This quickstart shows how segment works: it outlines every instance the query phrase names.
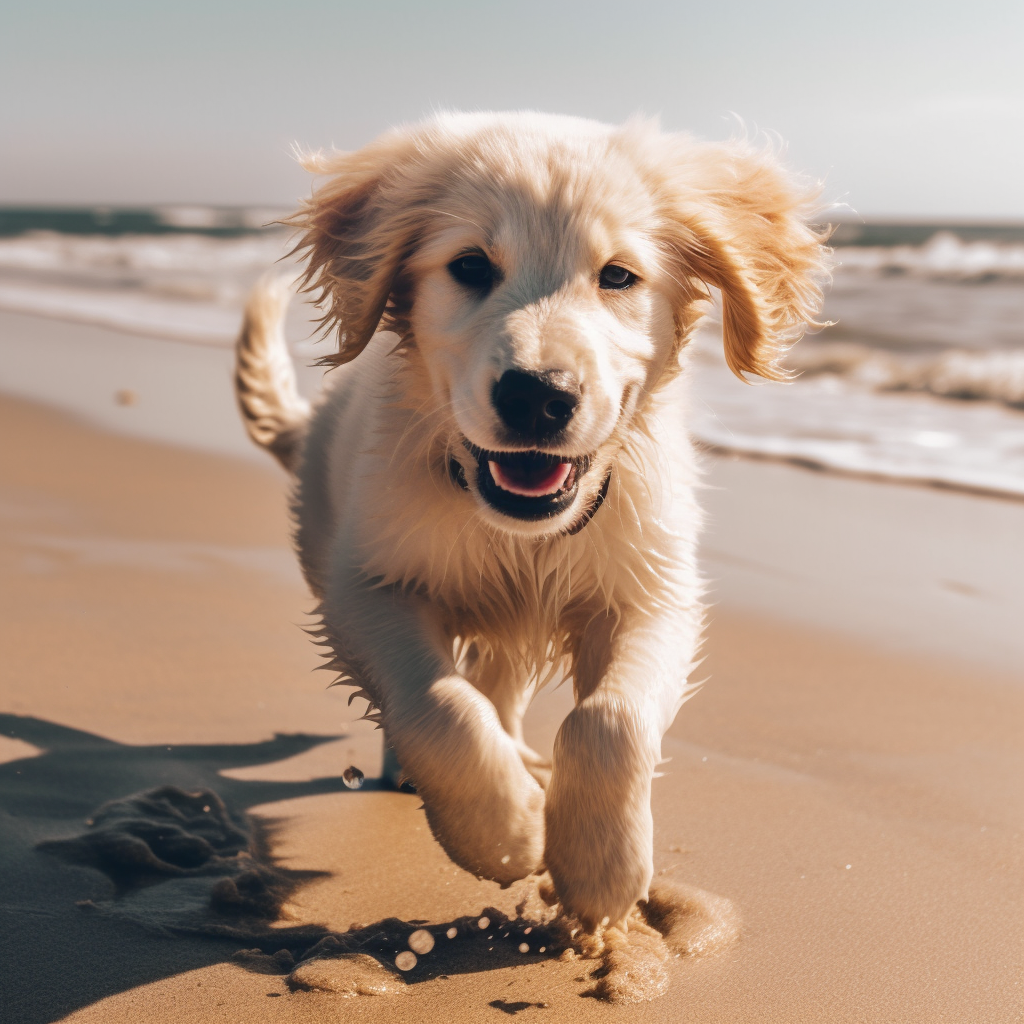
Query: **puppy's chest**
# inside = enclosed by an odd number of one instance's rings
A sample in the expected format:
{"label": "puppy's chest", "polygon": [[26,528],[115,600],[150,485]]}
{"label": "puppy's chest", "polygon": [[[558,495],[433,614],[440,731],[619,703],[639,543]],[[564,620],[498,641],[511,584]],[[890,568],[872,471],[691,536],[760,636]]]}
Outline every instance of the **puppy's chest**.
{"label": "puppy's chest", "polygon": [[430,604],[452,636],[504,636],[517,646],[542,644],[576,631],[601,613],[635,603],[639,593],[656,593],[663,585],[653,559],[645,557],[641,544],[623,542],[616,532],[602,531],[595,522],[577,536],[553,538],[539,543],[495,534],[475,524],[457,530],[458,519],[434,524],[427,522],[403,537],[378,535],[363,569],[369,576],[419,596]]}
{"label": "puppy's chest", "polygon": [[443,528],[423,543],[390,547],[367,565],[374,575],[429,600],[451,620],[469,624],[477,621],[482,627],[512,620],[545,621],[552,629],[564,613],[572,612],[601,592],[608,578],[600,579],[592,560],[582,556],[567,540],[535,546],[494,536],[446,537]]}

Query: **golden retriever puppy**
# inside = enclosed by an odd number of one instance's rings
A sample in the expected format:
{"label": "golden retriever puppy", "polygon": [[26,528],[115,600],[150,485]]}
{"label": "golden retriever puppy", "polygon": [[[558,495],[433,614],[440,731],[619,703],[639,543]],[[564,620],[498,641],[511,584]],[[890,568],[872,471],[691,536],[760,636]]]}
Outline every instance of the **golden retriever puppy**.
{"label": "golden retriever puppy", "polygon": [[[806,222],[818,190],[788,175],[771,155],[742,142],[707,144],[639,120],[618,128],[567,117],[520,113],[447,115],[388,134],[358,152],[313,157],[308,164],[326,178],[294,220],[302,229],[306,289],[314,291],[339,342],[324,396],[313,411],[298,397],[280,326],[288,289],[268,281],[253,293],[238,348],[237,393],[250,434],[294,473],[297,554],[315,596],[335,668],[370,701],[403,770],[422,798],[432,832],[457,865],[504,884],[547,868],[563,907],[589,927],[621,922],[647,891],[652,874],[651,786],[663,736],[685,698],[702,626],[702,586],[694,555],[701,515],[694,497],[695,465],[686,427],[686,346],[712,286],[721,292],[725,354],[733,371],[778,378],[777,357],[811,322],[819,304],[827,251]],[[576,706],[561,726],[550,765],[524,744],[521,721],[534,693],[559,670],[572,676]]]}

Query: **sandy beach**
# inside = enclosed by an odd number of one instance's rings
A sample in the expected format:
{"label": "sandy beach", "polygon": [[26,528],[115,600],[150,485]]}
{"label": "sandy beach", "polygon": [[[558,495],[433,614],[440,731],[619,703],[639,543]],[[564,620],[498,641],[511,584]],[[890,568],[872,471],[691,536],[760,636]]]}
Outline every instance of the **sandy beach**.
{"label": "sandy beach", "polygon": [[[695,886],[731,900],[743,921],[740,941],[716,955],[672,960],[668,995],[637,1006],[611,1006],[588,997],[593,962],[550,957],[513,922],[523,886],[503,891],[453,867],[430,837],[417,797],[379,788],[380,738],[317,667],[317,652],[301,629],[312,607],[289,550],[284,477],[268,462],[239,457],[235,436],[200,451],[193,436],[209,407],[227,423],[226,379],[216,378],[206,405],[182,405],[183,438],[157,416],[145,439],[55,407],[74,384],[72,358],[47,373],[47,406],[10,395],[0,399],[0,602],[0,855],[3,1018],[21,1024],[57,1021],[497,1021],[522,1012],[524,1020],[1011,1022],[1024,1013],[1024,893],[1021,836],[1024,823],[1024,606],[1019,579],[1024,503],[830,476],[770,462],[712,460],[704,499],[711,515],[704,562],[715,583],[702,690],[682,711],[665,741],[666,773],[654,786],[657,881]],[[183,829],[193,812],[213,817],[278,897],[265,928],[216,936],[207,927],[214,874],[146,870],[79,840],[99,807],[162,786],[215,793],[198,809],[175,805]],[[389,937],[424,928],[437,940],[411,971],[388,974],[393,994],[349,998],[288,982],[293,963],[325,933],[375,932]],[[541,695],[530,715],[529,740],[548,749],[570,696],[563,688]],[[11,316],[3,329],[56,334],[56,323]],[[113,418],[112,391],[126,382],[103,378],[94,385]],[[367,775],[361,790],[347,789],[341,772],[352,764]],[[471,923],[505,914],[510,936]],[[58,325],[68,353],[80,332],[100,329]],[[223,351],[205,350],[186,359],[223,363]]]}

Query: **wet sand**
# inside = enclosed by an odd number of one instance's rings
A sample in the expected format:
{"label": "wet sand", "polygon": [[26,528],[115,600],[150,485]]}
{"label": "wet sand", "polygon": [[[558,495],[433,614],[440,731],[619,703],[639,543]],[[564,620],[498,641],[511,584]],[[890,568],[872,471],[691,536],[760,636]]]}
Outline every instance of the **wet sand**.
{"label": "wet sand", "polygon": [[[430,837],[415,796],[378,790],[379,738],[315,668],[316,652],[301,630],[310,604],[288,551],[283,478],[270,466],[108,434],[41,406],[4,398],[0,402],[0,651],[0,857],[4,1018],[13,1021],[420,1021],[530,1019],[557,1021],[1013,1021],[1024,1011],[1024,893],[1021,846],[1024,815],[1024,669],[996,639],[1021,610],[1010,580],[1024,526],[1022,505],[830,478],[786,467],[724,462],[712,470],[710,564],[719,581],[703,672],[711,681],[683,710],[664,743],[668,772],[654,786],[657,880],[698,887],[733,901],[743,921],[740,942],[713,956],[672,960],[668,995],[639,1006],[609,1006],[587,997],[593,961],[561,961],[487,934],[446,940],[447,928],[494,910],[512,916],[522,892],[478,881],[450,864]],[[156,786],[213,790],[236,817],[252,814],[251,846],[281,881],[280,949],[296,949],[321,933],[371,925],[390,935],[425,927],[439,938],[392,995],[345,997],[288,986],[288,957],[239,956],[242,938],[183,934],[182,923],[209,892],[209,877],[106,870],[35,848],[40,842],[81,836],[98,806]],[[531,715],[531,739],[549,746],[569,695],[558,689],[541,697]],[[368,775],[362,790],[348,790],[340,774],[351,763]],[[277,944],[261,933],[264,954]]]}

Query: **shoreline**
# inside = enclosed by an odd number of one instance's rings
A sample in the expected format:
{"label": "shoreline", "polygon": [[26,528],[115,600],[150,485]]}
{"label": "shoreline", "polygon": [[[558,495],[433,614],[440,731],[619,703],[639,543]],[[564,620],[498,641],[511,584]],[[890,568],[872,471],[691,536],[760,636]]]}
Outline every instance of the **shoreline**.
{"label": "shoreline", "polygon": [[1024,493],[1019,494],[1010,491],[932,479],[912,477],[896,477],[880,472],[861,471],[839,467],[801,455],[777,455],[752,451],[704,442],[699,442],[699,448],[709,458],[736,458],[757,463],[778,464],[813,473],[824,474],[866,483],[938,491],[1019,504],[1024,503]]}

